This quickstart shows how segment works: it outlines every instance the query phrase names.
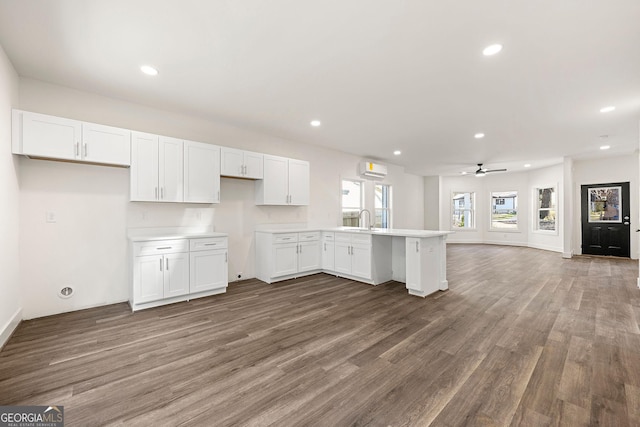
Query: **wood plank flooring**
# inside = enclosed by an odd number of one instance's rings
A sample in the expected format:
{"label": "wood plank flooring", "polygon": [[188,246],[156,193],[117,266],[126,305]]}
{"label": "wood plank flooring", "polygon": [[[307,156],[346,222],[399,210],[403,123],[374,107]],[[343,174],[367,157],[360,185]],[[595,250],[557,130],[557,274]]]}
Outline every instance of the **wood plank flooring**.
{"label": "wood plank flooring", "polygon": [[66,425],[188,426],[429,426],[578,426],[583,425],[640,426],[640,292],[637,288],[638,262],[621,259],[577,257],[566,261],[559,254],[527,248],[475,245],[448,245],[449,290],[423,299],[408,295],[403,284],[393,282],[375,287],[322,274],[271,285],[254,280],[231,284],[227,294],[133,313],[125,303],[23,322],[0,354],[0,405],[64,405]]}

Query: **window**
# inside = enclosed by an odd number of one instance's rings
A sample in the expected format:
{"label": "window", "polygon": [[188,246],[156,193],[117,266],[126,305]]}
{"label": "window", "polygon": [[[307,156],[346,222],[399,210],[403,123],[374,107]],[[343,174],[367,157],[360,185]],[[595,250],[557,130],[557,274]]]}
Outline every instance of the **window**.
{"label": "window", "polygon": [[557,209],[557,196],[555,187],[547,187],[545,188],[536,188],[536,194],[537,196],[535,205],[536,207],[534,226],[537,231],[556,231],[557,223],[556,217]]}
{"label": "window", "polygon": [[342,222],[343,226],[359,227],[359,214],[363,207],[363,188],[364,184],[362,181],[350,180],[342,180],[341,192],[342,202]]}
{"label": "window", "polygon": [[518,229],[517,213],[518,203],[517,191],[510,191],[508,192],[492,192],[491,195],[491,229],[501,231],[514,230]]}
{"label": "window", "polygon": [[452,228],[465,229],[475,229],[475,193],[469,192],[453,192],[452,198],[453,206]]}
{"label": "window", "polygon": [[391,186],[383,184],[375,184],[375,222],[374,227],[379,228],[391,228]]}

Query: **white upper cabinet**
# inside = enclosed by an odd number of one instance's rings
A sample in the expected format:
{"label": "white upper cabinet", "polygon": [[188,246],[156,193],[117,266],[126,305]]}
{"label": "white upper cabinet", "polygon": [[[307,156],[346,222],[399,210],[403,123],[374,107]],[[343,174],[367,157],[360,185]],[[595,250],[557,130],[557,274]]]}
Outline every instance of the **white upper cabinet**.
{"label": "white upper cabinet", "polygon": [[220,174],[226,176],[253,179],[263,179],[263,154],[246,151],[225,147],[221,147],[221,169]]}
{"label": "white upper cabinet", "polygon": [[213,145],[204,143],[188,141],[184,141],[184,202],[199,203],[220,203],[220,147]]}
{"label": "white upper cabinet", "polygon": [[130,200],[135,201],[183,202],[183,141],[178,139],[137,132],[133,132],[132,138],[130,182],[131,187]]}
{"label": "white upper cabinet", "polygon": [[256,204],[261,205],[309,205],[309,177],[310,171],[308,162],[281,157],[268,155],[264,155],[264,179],[256,182]]}
{"label": "white upper cabinet", "polygon": [[129,130],[41,114],[13,110],[12,153],[36,157],[122,166],[130,166],[130,152],[131,134]]}
{"label": "white upper cabinet", "polygon": [[83,161],[126,166],[130,166],[130,155],[131,131],[124,129],[96,124],[90,123],[82,123],[82,143],[81,152]]}
{"label": "white upper cabinet", "polygon": [[184,155],[183,140],[167,137],[159,136],[159,201],[166,202],[183,202],[184,163],[183,158]]}

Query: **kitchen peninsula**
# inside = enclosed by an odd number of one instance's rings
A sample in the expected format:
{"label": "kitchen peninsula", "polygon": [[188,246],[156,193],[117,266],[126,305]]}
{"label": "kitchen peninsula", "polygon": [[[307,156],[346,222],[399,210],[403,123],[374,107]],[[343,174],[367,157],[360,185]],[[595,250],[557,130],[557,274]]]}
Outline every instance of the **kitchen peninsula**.
{"label": "kitchen peninsula", "polygon": [[346,227],[337,228],[297,229],[265,229],[256,231],[256,277],[265,282],[270,283],[322,272],[374,285],[384,283],[392,280],[405,283],[409,294],[424,297],[439,290],[449,289],[446,277],[446,236],[453,232],[445,231],[394,229],[369,229]]}

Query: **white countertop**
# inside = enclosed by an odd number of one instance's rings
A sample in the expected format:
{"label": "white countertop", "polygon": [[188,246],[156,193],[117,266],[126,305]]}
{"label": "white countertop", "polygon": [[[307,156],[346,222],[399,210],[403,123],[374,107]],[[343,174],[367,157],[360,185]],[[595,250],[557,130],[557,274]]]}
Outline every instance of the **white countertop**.
{"label": "white countertop", "polygon": [[129,241],[138,242],[164,240],[189,239],[200,238],[225,237],[229,236],[225,233],[211,232],[182,233],[176,232],[178,233],[172,233],[153,235],[129,235]]}
{"label": "white countertop", "polygon": [[453,231],[427,230],[407,229],[366,229],[354,227],[335,227],[331,228],[297,228],[283,229],[279,228],[275,229],[269,229],[257,230],[257,232],[272,233],[294,233],[315,231],[346,232],[364,234],[379,235],[405,237],[412,237],[423,238],[444,236],[453,233]]}

